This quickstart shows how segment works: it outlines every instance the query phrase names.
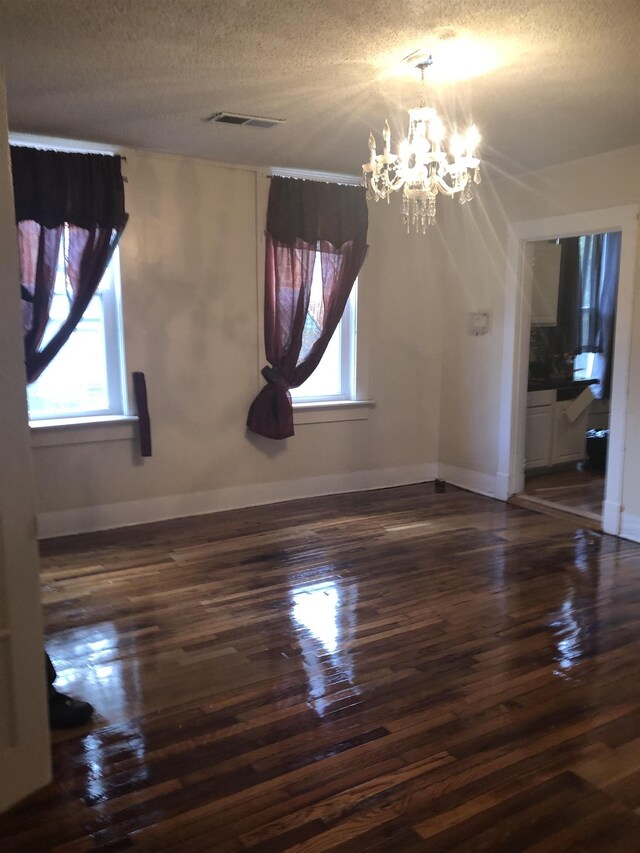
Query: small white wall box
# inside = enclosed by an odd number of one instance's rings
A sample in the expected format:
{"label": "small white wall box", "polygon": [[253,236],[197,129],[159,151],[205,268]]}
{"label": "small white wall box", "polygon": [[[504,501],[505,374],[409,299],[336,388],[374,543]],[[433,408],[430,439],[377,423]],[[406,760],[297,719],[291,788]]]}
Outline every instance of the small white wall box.
{"label": "small white wall box", "polygon": [[469,314],[468,332],[470,335],[477,336],[485,335],[489,330],[489,312],[477,312]]}

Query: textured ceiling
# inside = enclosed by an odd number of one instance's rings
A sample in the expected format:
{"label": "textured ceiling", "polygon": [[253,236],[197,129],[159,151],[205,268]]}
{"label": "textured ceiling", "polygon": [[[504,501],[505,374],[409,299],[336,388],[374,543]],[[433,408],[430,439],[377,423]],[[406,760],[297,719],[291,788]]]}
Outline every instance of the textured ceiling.
{"label": "textured ceiling", "polygon": [[[456,0],[426,3],[415,0],[117,0],[0,0],[0,56],[7,78],[11,130],[127,145],[242,164],[311,169],[356,174],[367,155],[368,130],[379,131],[386,116],[397,136],[406,130],[406,108],[416,105],[420,94],[417,74],[400,60],[421,47],[434,53],[435,64],[428,74],[426,98],[451,120],[466,126],[471,116],[482,132],[481,156],[496,169],[513,173],[640,143],[640,14],[637,0]],[[205,123],[202,119],[219,109],[286,119],[284,124],[269,130]]]}

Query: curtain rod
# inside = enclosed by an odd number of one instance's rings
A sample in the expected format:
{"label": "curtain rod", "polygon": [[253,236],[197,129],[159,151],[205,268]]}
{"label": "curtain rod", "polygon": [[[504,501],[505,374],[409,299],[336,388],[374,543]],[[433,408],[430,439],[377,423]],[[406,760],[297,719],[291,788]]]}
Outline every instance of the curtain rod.
{"label": "curtain rod", "polygon": [[270,174],[266,177],[270,179],[276,177],[280,177],[298,181],[306,181],[310,182],[331,184],[343,186],[360,186],[360,183],[356,184],[351,182],[336,181],[327,179],[307,178],[279,175],[274,175]]}
{"label": "curtain rod", "polygon": [[126,162],[126,156],[118,152],[118,146],[114,146],[87,141],[69,139],[60,137],[14,132],[9,132],[9,142],[11,146],[33,148],[44,150],[59,151],[65,153],[94,153],[106,156],[120,156],[122,160]]}
{"label": "curtain rod", "polygon": [[316,172],[294,169],[285,169],[273,168],[268,173],[268,178],[277,177],[291,178],[297,180],[305,180],[315,182],[319,182],[349,186],[361,186],[362,182],[360,177],[346,174]]}
{"label": "curtain rod", "polygon": [[46,151],[54,151],[60,153],[98,154],[102,156],[120,157],[123,162],[127,162],[127,157],[116,152],[106,151],[97,151],[65,148],[56,146],[35,144],[18,141],[10,142],[10,147],[23,147]]}

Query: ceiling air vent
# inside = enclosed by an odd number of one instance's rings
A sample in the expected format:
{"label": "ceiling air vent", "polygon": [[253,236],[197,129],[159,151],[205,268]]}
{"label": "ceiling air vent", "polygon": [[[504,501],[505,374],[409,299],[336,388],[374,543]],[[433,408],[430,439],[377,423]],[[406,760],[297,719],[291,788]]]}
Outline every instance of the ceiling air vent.
{"label": "ceiling air vent", "polygon": [[203,120],[207,122],[213,122],[247,126],[259,128],[269,128],[284,123],[285,119],[278,119],[233,113],[229,112],[216,112]]}

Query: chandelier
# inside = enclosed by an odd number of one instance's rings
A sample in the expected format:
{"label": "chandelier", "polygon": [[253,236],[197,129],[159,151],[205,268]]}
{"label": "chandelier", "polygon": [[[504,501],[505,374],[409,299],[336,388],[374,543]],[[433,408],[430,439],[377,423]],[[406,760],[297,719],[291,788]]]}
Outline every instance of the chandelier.
{"label": "chandelier", "polygon": [[409,233],[412,227],[417,232],[426,233],[427,226],[434,222],[436,213],[436,200],[439,192],[452,198],[457,195],[461,205],[473,198],[472,183],[480,184],[479,159],[474,155],[481,138],[474,124],[463,135],[454,131],[450,136],[448,150],[444,146],[446,136],[444,126],[435,108],[424,106],[424,71],[433,61],[431,56],[416,65],[421,73],[422,96],[420,106],[409,110],[409,128],[407,138],[400,143],[397,155],[390,153],[390,127],[386,119],[382,133],[384,144],[383,153],[377,154],[374,133],[369,134],[370,160],[363,165],[363,183],[367,191],[367,199],[389,200],[391,193],[403,189],[402,209],[403,219]]}

